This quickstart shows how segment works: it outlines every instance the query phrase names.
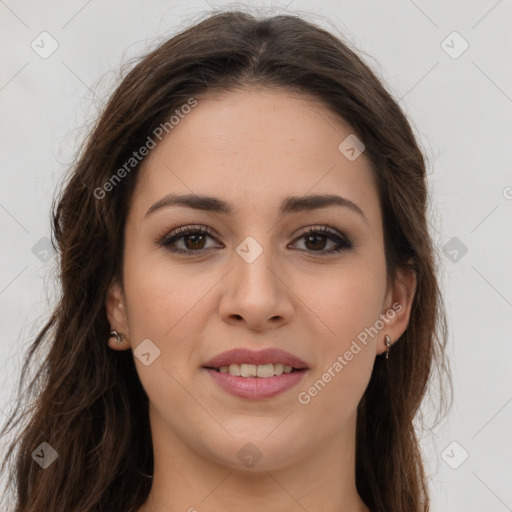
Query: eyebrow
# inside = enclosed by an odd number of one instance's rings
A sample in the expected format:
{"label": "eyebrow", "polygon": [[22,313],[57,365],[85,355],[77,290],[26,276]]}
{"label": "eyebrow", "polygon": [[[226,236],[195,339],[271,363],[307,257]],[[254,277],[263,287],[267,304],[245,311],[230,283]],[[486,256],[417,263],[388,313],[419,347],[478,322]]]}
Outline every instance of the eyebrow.
{"label": "eyebrow", "polygon": [[[235,211],[234,204],[211,196],[191,194],[183,195],[177,195],[172,193],[165,196],[152,205],[146,212],[145,217],[160,209],[172,206],[181,206],[199,210],[230,215]],[[368,223],[367,217],[361,208],[354,202],[346,198],[337,195],[329,194],[322,195],[294,196],[286,197],[282,202],[280,208],[280,213],[284,215],[291,213],[319,209],[333,206],[344,207],[349,209],[357,213]]]}

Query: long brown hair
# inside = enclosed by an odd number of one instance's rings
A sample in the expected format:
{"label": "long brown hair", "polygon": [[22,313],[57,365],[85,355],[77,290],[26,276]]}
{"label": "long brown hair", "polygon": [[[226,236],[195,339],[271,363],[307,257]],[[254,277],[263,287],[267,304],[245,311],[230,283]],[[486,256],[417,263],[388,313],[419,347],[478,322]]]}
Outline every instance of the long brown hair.
{"label": "long brown hair", "polygon": [[[429,510],[427,479],[413,422],[433,374],[450,376],[445,356],[446,320],[438,282],[436,256],[426,219],[429,202],[426,178],[426,160],[401,109],[367,65],[339,38],[294,14],[260,18],[239,10],[213,14],[168,40],[144,57],[121,81],[84,144],[60,194],[52,206],[53,235],[60,270],[61,296],[52,314],[27,351],[19,384],[19,402],[28,401],[8,418],[2,434],[23,426],[9,448],[2,466],[15,497],[12,512],[83,512],[104,511],[134,512],[144,503],[150,490],[153,459],[147,396],[137,375],[131,351],[113,351],[107,347],[109,328],[105,308],[106,289],[114,277],[121,281],[124,225],[140,165],[136,165],[105,194],[95,194],[169,116],[193,97],[253,85],[304,93],[323,101],[330,110],[348,123],[363,142],[377,183],[383,216],[387,273],[392,280],[401,266],[416,274],[417,286],[407,330],[393,347],[390,360],[378,357],[368,386],[358,407],[356,443],[356,483],[358,492],[372,512],[425,512]],[[43,470],[32,455],[45,442],[58,454],[58,460]],[[27,382],[29,369],[39,361],[36,374]]]}

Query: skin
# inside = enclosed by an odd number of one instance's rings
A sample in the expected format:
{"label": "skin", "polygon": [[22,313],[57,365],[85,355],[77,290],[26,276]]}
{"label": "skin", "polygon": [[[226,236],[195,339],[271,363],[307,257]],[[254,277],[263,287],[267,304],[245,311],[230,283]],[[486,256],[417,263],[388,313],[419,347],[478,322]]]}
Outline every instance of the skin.
{"label": "skin", "polygon": [[[249,512],[323,511],[368,512],[355,487],[355,431],[357,406],[368,384],[376,356],[385,352],[384,335],[396,341],[407,328],[416,283],[413,275],[401,270],[395,283],[387,283],[380,202],[366,155],[349,162],[337,146],[353,131],[315,99],[280,90],[247,88],[233,92],[198,98],[198,105],[152,150],[143,164],[125,227],[123,284],[112,282],[105,304],[111,327],[125,334],[124,343],[107,342],[112,350],[133,350],[146,338],[159,348],[161,354],[147,367],[135,356],[136,369],[149,399],[155,465],[152,491],[139,512],[182,511],[213,512],[243,510]],[[261,348],[279,347],[307,361],[309,370],[297,386],[273,398],[258,400],[239,399],[221,390],[201,366],[214,356],[234,347]],[[391,309],[394,302],[403,306],[351,361],[306,405],[298,402],[298,392],[307,391],[349,348],[358,335]],[[182,206],[165,207],[145,216],[149,207],[169,193],[208,195],[233,203],[233,215],[196,210]],[[278,209],[284,197],[334,193],[356,202],[367,218],[346,207],[335,206],[280,215]],[[175,254],[156,242],[179,226],[208,226],[216,236],[199,242],[182,237],[173,244],[190,255]],[[328,225],[355,244],[353,248],[322,257],[338,244],[326,238],[310,242],[298,230]],[[249,235],[264,249],[261,255],[249,264],[234,250]],[[256,446],[262,458],[250,469],[236,455],[249,442]]]}

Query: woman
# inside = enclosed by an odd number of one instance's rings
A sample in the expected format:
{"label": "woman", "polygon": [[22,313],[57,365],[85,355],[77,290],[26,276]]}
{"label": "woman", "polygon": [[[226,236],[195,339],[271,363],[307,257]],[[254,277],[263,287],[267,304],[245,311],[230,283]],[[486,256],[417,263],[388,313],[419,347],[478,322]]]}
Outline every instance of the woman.
{"label": "woman", "polygon": [[[29,387],[35,402],[25,412],[27,424],[10,450],[15,501],[12,512],[82,511],[262,511],[425,512],[429,510],[427,482],[413,421],[427,388],[434,365],[448,373],[444,355],[446,327],[426,216],[428,198],[424,158],[401,110],[368,67],[342,41],[294,15],[259,19],[242,12],[225,12],[211,16],[170,39],[139,62],[116,89],[89,138],[53,211],[53,230],[60,254],[62,298],[30,349],[22,373],[48,340],[44,361]],[[8,420],[4,433],[23,419],[21,411]]]}

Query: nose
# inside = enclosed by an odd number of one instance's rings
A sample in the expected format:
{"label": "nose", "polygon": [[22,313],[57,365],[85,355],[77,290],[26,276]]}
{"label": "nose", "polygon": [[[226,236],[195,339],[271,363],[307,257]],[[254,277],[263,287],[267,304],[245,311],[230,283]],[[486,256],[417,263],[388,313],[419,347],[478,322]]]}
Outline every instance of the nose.
{"label": "nose", "polygon": [[294,306],[292,300],[293,293],[281,267],[272,257],[271,250],[265,250],[252,262],[247,261],[235,252],[233,256],[234,268],[226,277],[223,283],[224,288],[219,307],[219,316],[223,321],[232,325],[244,325],[251,330],[263,330],[276,328],[289,322],[294,312]]}

